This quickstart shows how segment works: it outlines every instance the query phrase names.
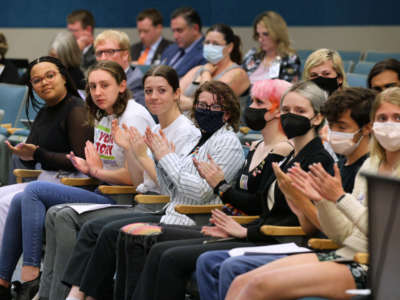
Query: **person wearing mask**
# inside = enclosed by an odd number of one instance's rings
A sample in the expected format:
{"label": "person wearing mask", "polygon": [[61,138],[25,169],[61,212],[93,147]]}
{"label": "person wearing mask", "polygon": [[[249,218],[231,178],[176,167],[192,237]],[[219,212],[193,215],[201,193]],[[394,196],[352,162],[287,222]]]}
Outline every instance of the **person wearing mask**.
{"label": "person wearing mask", "polygon": [[136,18],[137,29],[139,34],[140,42],[133,44],[130,49],[132,61],[133,64],[144,65],[159,64],[160,62],[161,56],[164,51],[172,42],[162,37],[163,23],[163,18],[160,12],[157,9],[152,8],[141,11]]}
{"label": "person wearing mask", "polygon": [[336,51],[324,48],[322,48],[315,51],[308,56],[305,65],[303,75],[303,80],[311,80],[317,84],[321,88],[327,91],[329,95],[333,93],[336,90],[343,87],[347,87],[347,82],[342,60],[340,54]]}
{"label": "person wearing mask", "polygon": [[370,71],[368,75],[367,82],[368,87],[377,91],[380,92],[387,88],[396,86],[400,86],[400,62],[395,59],[387,59],[376,63]]}
{"label": "person wearing mask", "polygon": [[243,60],[242,66],[248,74],[252,84],[259,80],[277,78],[291,82],[297,81],[300,77],[300,59],[290,45],[290,41],[287,26],[285,20],[277,13],[273,11],[265,11],[257,16],[253,23],[253,39],[259,43],[259,49],[253,48],[246,54]]}
{"label": "person wearing mask", "polygon": [[[296,187],[316,203],[322,230],[341,247],[337,250],[326,253],[299,254],[280,259],[236,278],[233,282],[225,299],[276,299],[299,298],[311,296],[330,298],[348,298],[346,290],[355,288],[362,289],[366,287],[367,275],[367,267],[351,261],[356,252],[368,252],[367,245],[368,225],[367,206],[368,202],[366,198],[367,188],[367,181],[360,173],[367,172],[399,177],[400,145],[399,127],[400,101],[400,88],[394,87],[386,90],[379,94],[373,104],[371,112],[372,130],[373,131],[370,156],[364,163],[357,175],[352,193],[345,193],[341,185],[340,175],[337,167],[334,176],[330,176],[323,171],[320,165],[316,165],[311,168],[311,174],[299,171],[298,176],[291,177]],[[345,263],[336,263],[336,259],[346,259],[350,261]]]}
{"label": "person wearing mask", "polygon": [[227,83],[233,90],[237,96],[241,95],[249,88],[250,84],[247,74],[240,66],[242,58],[240,48],[241,44],[240,39],[233,31],[230,27],[224,24],[215,24],[208,29],[205,36],[203,51],[203,56],[208,62],[204,65],[195,67],[188,72],[180,81],[180,85],[183,91],[180,101],[180,106],[183,111],[190,111],[193,105],[193,97],[197,88],[202,84],[210,80],[218,80]]}
{"label": "person wearing mask", "polygon": [[85,72],[91,65],[95,64],[96,60],[93,46],[95,22],[94,17],[90,11],[81,9],[82,10],[76,10],[70,13],[67,17],[67,28],[74,36],[82,53],[81,69]]}
{"label": "person wearing mask", "polygon": [[175,10],[171,16],[171,28],[175,42],[166,48],[161,58],[161,64],[165,64],[174,68],[177,72],[180,78],[184,76],[191,69],[196,66],[205,64],[207,62],[203,55],[203,46],[204,38],[201,33],[202,25],[201,19],[198,13],[193,8],[187,7],[183,7]]}

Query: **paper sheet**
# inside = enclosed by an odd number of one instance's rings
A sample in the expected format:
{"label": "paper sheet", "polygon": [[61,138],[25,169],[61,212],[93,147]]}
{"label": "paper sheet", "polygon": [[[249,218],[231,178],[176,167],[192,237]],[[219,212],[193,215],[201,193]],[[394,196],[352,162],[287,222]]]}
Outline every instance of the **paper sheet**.
{"label": "paper sheet", "polygon": [[105,204],[71,204],[67,206],[73,209],[76,213],[81,214],[88,212],[102,209],[110,207],[125,207],[127,208],[132,206],[130,205],[123,205]]}
{"label": "paper sheet", "polygon": [[230,250],[229,253],[230,256],[251,255],[264,254],[268,255],[269,254],[291,254],[298,253],[311,252],[311,250],[307,248],[297,246],[295,243],[285,243],[281,244],[264,246],[248,247],[235,248]]}

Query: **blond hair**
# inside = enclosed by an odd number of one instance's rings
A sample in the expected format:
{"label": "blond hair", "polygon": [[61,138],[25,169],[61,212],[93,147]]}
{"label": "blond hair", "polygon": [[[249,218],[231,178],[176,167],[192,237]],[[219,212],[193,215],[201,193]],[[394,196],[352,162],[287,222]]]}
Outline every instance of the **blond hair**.
{"label": "blond hair", "polygon": [[113,40],[117,42],[119,46],[120,49],[127,50],[129,55],[129,61],[131,60],[130,51],[130,41],[128,36],[125,32],[114,30],[105,30],[97,36],[94,42],[94,48],[96,49],[98,45],[99,44],[107,40]]}
{"label": "blond hair", "polygon": [[[389,88],[378,94],[372,106],[370,116],[371,122],[374,122],[377,111],[383,103],[390,103],[399,107],[400,107],[400,87],[393,87]],[[370,153],[371,159],[375,159],[380,162],[384,161],[386,159],[385,150],[378,142],[374,135],[372,135],[370,145]],[[395,172],[395,175],[400,177],[400,165],[398,165]]]}
{"label": "blond hair", "polygon": [[310,75],[311,69],[320,65],[328,61],[332,61],[333,68],[337,74],[339,78],[342,78],[342,87],[348,87],[346,75],[344,70],[343,63],[342,59],[340,55],[337,51],[324,48],[320,49],[316,50],[309,55],[305,63],[303,75],[303,80],[311,80]]}
{"label": "blond hair", "polygon": [[279,56],[284,57],[295,54],[295,50],[291,48],[287,25],[285,21],[282,16],[277,13],[273,11],[265,11],[257,16],[253,24],[253,37],[256,41],[258,38],[257,30],[257,25],[261,23],[268,31],[271,38],[276,42],[277,46],[277,52]]}

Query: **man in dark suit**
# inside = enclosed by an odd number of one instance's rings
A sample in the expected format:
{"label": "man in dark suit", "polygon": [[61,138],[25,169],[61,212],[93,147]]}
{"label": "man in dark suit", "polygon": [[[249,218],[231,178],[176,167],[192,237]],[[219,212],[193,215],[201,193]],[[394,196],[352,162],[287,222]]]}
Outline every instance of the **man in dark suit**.
{"label": "man in dark suit", "polygon": [[203,55],[203,44],[204,38],[201,32],[201,20],[199,15],[193,8],[183,7],[174,11],[171,16],[171,27],[175,41],[175,43],[169,46],[164,52],[161,58],[161,64],[165,64],[174,67],[180,77],[184,76],[189,70],[196,66],[207,63]]}
{"label": "man in dark suit", "polygon": [[139,13],[136,19],[140,42],[133,44],[131,48],[131,56],[134,64],[147,65],[160,63],[160,59],[163,52],[172,42],[172,41],[165,39],[161,36],[163,27],[163,19],[161,13],[157,9],[151,8]]}
{"label": "man in dark suit", "polygon": [[84,10],[76,10],[67,16],[67,29],[73,34],[77,41],[78,45],[82,52],[82,56],[81,67],[84,72],[92,65],[96,62],[93,44],[94,38],[94,33],[95,21],[93,16],[90,11]]}

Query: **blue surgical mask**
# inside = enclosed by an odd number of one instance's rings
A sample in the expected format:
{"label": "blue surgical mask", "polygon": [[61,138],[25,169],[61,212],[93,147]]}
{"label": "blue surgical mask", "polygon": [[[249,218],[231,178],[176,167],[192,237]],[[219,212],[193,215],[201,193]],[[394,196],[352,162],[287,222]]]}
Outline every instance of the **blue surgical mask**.
{"label": "blue surgical mask", "polygon": [[208,44],[207,44],[203,46],[203,54],[204,58],[212,64],[216,64],[221,61],[224,57],[223,52],[224,46]]}

